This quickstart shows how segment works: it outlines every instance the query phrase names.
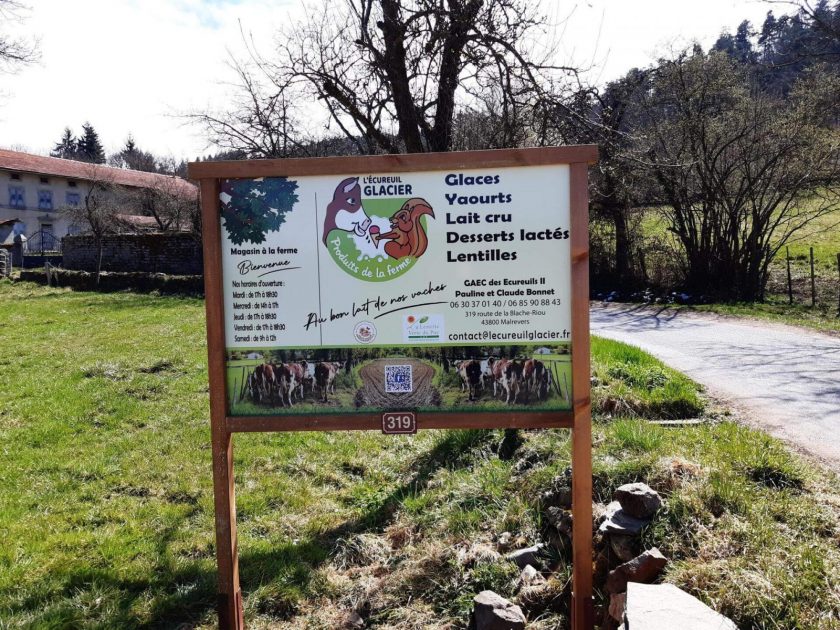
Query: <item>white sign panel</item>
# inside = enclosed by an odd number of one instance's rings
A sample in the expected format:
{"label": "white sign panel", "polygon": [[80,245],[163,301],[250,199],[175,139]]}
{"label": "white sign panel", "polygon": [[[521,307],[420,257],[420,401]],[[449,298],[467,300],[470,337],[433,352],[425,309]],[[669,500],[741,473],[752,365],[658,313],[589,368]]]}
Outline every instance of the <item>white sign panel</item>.
{"label": "white sign panel", "polygon": [[[485,397],[486,403],[568,408],[571,307],[569,166],[552,165],[492,169],[221,180],[221,208],[225,329],[232,411],[251,414],[301,406],[309,412],[338,399],[339,411],[406,405],[387,399],[405,393],[405,381],[387,381],[386,374],[410,374],[411,395],[428,380],[428,394],[410,406],[420,408],[459,406],[449,390],[460,386],[465,401],[473,404]],[[376,394],[364,392],[366,371],[391,386]],[[554,372],[536,382],[534,362]],[[455,378],[471,361],[479,366]],[[415,363],[400,362],[399,357],[411,357]]]}

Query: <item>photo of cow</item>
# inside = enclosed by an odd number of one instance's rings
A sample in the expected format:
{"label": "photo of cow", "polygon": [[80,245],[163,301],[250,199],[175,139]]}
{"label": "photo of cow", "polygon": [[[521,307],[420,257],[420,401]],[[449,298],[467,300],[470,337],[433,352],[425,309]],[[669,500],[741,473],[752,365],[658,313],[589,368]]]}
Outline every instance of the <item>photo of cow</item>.
{"label": "photo of cow", "polygon": [[[262,349],[258,352],[248,349],[229,350],[227,360],[229,402],[231,415],[275,415],[312,413],[319,410],[334,413],[353,413],[388,410],[459,411],[524,410],[567,410],[571,408],[571,355],[568,343],[549,346],[482,346],[379,348],[375,347],[308,350]],[[404,377],[397,389],[388,380],[395,372]]]}

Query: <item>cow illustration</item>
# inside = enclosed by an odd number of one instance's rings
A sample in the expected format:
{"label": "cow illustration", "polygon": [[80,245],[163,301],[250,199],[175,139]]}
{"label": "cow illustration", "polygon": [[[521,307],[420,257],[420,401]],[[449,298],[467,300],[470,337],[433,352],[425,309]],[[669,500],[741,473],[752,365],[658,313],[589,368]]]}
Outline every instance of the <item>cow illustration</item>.
{"label": "cow illustration", "polygon": [[534,358],[530,358],[525,361],[523,366],[522,383],[527,396],[529,397],[533,394],[539,400],[546,398],[548,394],[548,371],[543,362]]}

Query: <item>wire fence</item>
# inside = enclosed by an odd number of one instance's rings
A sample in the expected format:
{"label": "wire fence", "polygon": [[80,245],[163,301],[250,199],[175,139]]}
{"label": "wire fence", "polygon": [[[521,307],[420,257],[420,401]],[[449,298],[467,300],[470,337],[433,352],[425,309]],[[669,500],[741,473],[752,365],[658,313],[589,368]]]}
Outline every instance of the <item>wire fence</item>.
{"label": "wire fence", "polygon": [[810,245],[808,255],[804,262],[804,275],[801,268],[802,257],[791,257],[790,248],[786,247],[785,255],[786,289],[789,305],[805,302],[814,308],[821,304],[829,305],[828,300],[832,301],[836,307],[838,317],[840,317],[840,252],[836,253],[835,260],[832,265],[837,274],[836,281],[828,275],[817,274],[814,247]]}

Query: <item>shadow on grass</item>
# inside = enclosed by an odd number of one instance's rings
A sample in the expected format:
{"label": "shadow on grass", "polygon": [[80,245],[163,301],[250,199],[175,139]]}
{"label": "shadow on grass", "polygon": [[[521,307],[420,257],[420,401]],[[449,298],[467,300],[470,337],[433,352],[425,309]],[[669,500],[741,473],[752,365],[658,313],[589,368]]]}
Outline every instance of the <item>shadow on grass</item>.
{"label": "shadow on grass", "polygon": [[[49,584],[30,592],[29,596],[17,601],[5,611],[21,619],[30,619],[32,627],[95,628],[189,628],[194,624],[211,619],[216,607],[216,573],[214,551],[197,558],[172,554],[170,548],[183,523],[197,514],[200,508],[194,507],[157,537],[154,568],[144,572],[144,577],[129,576],[120,568],[96,566],[96,561],[80,562],[50,575]],[[298,602],[319,586],[314,581],[315,572],[331,555],[340,539],[362,532],[381,529],[389,522],[403,500],[424,490],[437,470],[444,467],[456,468],[468,465],[470,452],[488,439],[491,431],[450,431],[429,450],[410,463],[410,469],[415,471],[411,478],[378,501],[365,507],[358,516],[307,540],[292,544],[276,545],[264,550],[240,549],[241,587],[245,596],[260,591],[259,596],[248,602],[249,608],[278,619],[288,619],[297,614]]]}

